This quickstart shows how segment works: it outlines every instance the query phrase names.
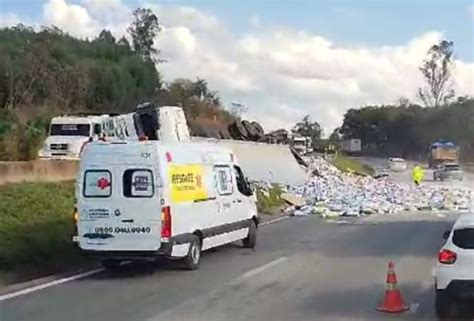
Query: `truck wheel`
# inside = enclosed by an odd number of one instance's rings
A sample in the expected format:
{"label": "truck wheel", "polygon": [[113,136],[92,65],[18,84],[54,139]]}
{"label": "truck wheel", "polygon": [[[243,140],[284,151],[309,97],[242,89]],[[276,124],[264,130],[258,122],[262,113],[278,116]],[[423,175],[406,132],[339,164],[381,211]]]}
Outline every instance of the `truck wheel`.
{"label": "truck wheel", "polygon": [[263,128],[259,123],[254,121],[254,122],[251,123],[251,127],[252,126],[254,131],[256,134],[256,140],[258,140],[264,137],[265,133]]}
{"label": "truck wheel", "polygon": [[249,136],[249,135],[245,127],[242,123],[242,122],[237,121],[233,124],[235,124],[235,128],[237,132],[241,138],[241,140],[248,140]]}
{"label": "truck wheel", "polygon": [[257,227],[254,221],[252,219],[252,222],[250,226],[249,227],[248,236],[244,239],[243,240],[243,246],[246,248],[251,248],[251,249],[255,248],[257,241]]}
{"label": "truck wheel", "polygon": [[121,265],[121,261],[119,260],[110,259],[106,259],[101,262],[103,267],[107,270],[112,271],[114,271],[118,269]]}
{"label": "truck wheel", "polygon": [[195,235],[194,234],[190,243],[188,254],[186,256],[183,260],[183,262],[185,269],[190,270],[196,270],[199,266],[201,255],[201,242],[199,238]]}

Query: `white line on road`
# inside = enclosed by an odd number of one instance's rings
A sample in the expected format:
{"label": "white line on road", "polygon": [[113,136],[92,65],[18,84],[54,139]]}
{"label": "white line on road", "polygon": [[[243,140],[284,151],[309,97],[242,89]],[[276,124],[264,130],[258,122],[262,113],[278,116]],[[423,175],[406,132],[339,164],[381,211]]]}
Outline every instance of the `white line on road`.
{"label": "white line on road", "polygon": [[260,226],[262,226],[270,224],[275,223],[282,220],[288,219],[291,216],[284,216],[282,217],[281,217],[268,221],[261,223]]}
{"label": "white line on road", "polygon": [[227,283],[227,285],[235,285],[244,281],[271,268],[287,260],[287,257],[281,257],[277,259],[276,259],[261,266],[250,270],[246,272],[232,281]]}
{"label": "white line on road", "polygon": [[416,314],[420,305],[420,303],[412,303],[410,306],[409,310],[409,314]]}
{"label": "white line on road", "polygon": [[[93,270],[89,271],[68,277],[56,280],[46,283],[31,287],[3,295],[0,295],[0,302],[2,302],[13,298],[31,293],[45,289],[51,287],[73,281],[90,276],[91,275],[99,273],[105,270],[103,268]],[[274,223],[289,218],[289,216],[285,216],[279,218],[268,221],[260,224],[262,226]]]}
{"label": "white line on road", "polygon": [[104,270],[103,268],[96,269],[86,272],[68,277],[60,279],[50,282],[35,286],[14,292],[0,296],[0,302],[20,296],[24,295],[44,289],[65,283],[83,278],[100,272]]}

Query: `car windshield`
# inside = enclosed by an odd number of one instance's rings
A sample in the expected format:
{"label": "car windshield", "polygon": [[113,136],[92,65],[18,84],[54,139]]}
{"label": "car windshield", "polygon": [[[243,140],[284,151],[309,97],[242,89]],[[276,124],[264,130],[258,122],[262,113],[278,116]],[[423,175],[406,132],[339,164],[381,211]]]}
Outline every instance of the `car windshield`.
{"label": "car windshield", "polygon": [[474,249],[474,227],[472,228],[466,228],[455,230],[453,234],[453,243],[457,246],[464,249]]}
{"label": "car windshield", "polygon": [[90,134],[90,125],[88,124],[53,124],[51,125],[50,134],[52,136],[89,136]]}

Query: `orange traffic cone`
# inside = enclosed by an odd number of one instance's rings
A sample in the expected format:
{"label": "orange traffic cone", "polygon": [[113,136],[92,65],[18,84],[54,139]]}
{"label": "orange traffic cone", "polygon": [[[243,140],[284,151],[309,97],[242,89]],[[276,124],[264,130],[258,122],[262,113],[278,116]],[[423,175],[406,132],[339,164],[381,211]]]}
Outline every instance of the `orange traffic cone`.
{"label": "orange traffic cone", "polygon": [[384,301],[377,309],[379,311],[391,313],[397,313],[402,312],[408,310],[408,308],[405,304],[400,291],[397,287],[397,278],[394,269],[394,263],[389,261],[388,266],[388,271],[387,278],[386,282],[387,284]]}

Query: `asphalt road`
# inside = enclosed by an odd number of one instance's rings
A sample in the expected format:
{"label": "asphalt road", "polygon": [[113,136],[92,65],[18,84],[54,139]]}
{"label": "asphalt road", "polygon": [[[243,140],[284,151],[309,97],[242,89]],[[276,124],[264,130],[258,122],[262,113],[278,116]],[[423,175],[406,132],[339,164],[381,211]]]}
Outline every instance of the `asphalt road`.
{"label": "asphalt road", "polygon": [[[178,266],[171,264],[155,267],[150,265],[125,267],[118,273],[103,273],[1,302],[0,307],[0,321],[42,320],[47,321],[87,321],[128,320],[165,321],[269,320],[273,321],[304,320],[338,321],[371,320],[435,320],[433,306],[432,269],[437,252],[443,242],[442,235],[456,217],[416,213],[385,216],[372,216],[353,222],[325,222],[316,217],[291,218],[261,227],[256,251],[244,249],[236,245],[228,246],[206,253],[199,271],[181,271]],[[387,315],[374,310],[384,294],[388,260],[395,260],[399,284],[410,311],[400,315]]]}
{"label": "asphalt road", "polygon": [[[368,165],[373,167],[376,171],[387,172],[390,178],[398,182],[412,183],[411,171],[415,163],[410,161],[407,162],[407,170],[402,172],[392,172],[388,171],[387,166],[387,158],[363,157],[358,157],[357,159],[362,162]],[[453,180],[440,182],[441,181],[433,181],[433,170],[426,168],[428,164],[420,164],[425,167],[424,172],[424,179],[422,184],[431,185],[444,186],[454,188],[467,188],[474,189],[474,172],[471,170],[466,170],[464,167],[463,181],[457,181]]]}

